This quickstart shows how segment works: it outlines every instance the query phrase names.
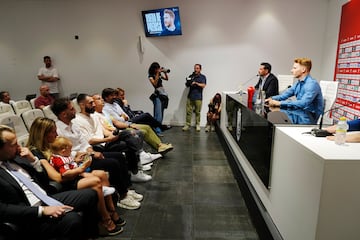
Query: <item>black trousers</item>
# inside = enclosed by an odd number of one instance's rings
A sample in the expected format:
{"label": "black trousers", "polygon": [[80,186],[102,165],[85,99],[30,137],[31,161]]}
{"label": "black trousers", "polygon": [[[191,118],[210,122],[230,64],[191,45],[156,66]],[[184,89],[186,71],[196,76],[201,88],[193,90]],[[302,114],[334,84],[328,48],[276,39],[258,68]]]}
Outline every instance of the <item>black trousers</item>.
{"label": "black trousers", "polygon": [[103,154],[105,158],[101,159],[94,158],[90,166],[91,170],[103,170],[109,172],[109,181],[112,186],[117,190],[120,195],[124,195],[127,191],[131,184],[130,176],[128,172],[127,162],[123,153],[119,152],[108,152],[104,151]]}
{"label": "black trousers", "polygon": [[138,115],[137,115],[131,119],[131,122],[141,124],[146,124],[153,128],[153,129],[157,128],[161,128],[162,127],[162,123],[161,123],[154,118],[151,114],[147,113],[142,113]]}
{"label": "black trousers", "polygon": [[104,148],[104,152],[124,152],[126,158],[128,170],[129,170],[133,173],[136,174],[138,170],[138,165],[140,160],[139,157],[139,153],[143,148],[143,133],[139,131],[126,129],[125,130],[121,130],[119,133],[119,140],[114,142],[108,143],[106,144]]}
{"label": "black trousers", "polygon": [[97,211],[97,200],[98,200],[96,191],[89,189],[81,189],[79,190],[74,190],[62,192],[52,195],[52,197],[60,201],[66,205],[73,206],[74,210],[67,213],[63,216],[59,218],[50,218],[42,217],[31,221],[27,221],[24,225],[20,227],[19,234],[23,236],[16,239],[29,239],[31,236],[35,239],[60,239],[67,240],[84,239],[87,237],[93,237],[98,234],[97,225],[99,218]]}

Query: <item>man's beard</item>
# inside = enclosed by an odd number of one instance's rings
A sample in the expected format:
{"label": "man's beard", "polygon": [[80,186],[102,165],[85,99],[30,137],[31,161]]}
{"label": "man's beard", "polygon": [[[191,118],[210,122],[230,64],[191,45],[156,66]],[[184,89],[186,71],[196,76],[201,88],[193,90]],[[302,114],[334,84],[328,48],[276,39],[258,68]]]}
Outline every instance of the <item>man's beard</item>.
{"label": "man's beard", "polygon": [[86,113],[91,114],[95,112],[95,108],[87,108],[86,106],[85,111]]}

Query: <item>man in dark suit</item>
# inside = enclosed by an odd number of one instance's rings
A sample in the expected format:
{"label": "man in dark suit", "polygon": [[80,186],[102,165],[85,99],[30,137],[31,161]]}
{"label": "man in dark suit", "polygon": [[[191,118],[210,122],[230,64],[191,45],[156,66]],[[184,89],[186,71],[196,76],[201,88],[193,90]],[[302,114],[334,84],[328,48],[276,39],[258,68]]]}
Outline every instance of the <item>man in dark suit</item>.
{"label": "man in dark suit", "polygon": [[264,62],[262,63],[261,63],[258,71],[259,79],[258,83],[255,85],[255,89],[261,91],[265,91],[265,99],[266,99],[272,96],[277,95],[279,94],[279,90],[278,81],[277,77],[273,74],[271,72],[271,65],[268,63]]}
{"label": "man in dark suit", "polygon": [[[87,189],[57,193],[50,197],[60,202],[58,206],[51,206],[44,204],[39,195],[34,192],[28,184],[16,175],[19,174],[31,181],[34,187],[47,195],[45,189],[48,189],[49,180],[42,170],[39,160],[33,155],[29,149],[20,147],[17,142],[15,131],[8,126],[0,125],[0,224],[8,222],[15,224],[19,229],[16,233],[21,234],[8,236],[9,239],[20,239],[25,238],[44,239],[84,239],[88,234],[87,230],[96,227],[98,221],[96,213],[97,195],[95,191],[91,189]],[[4,232],[0,232],[0,238],[4,236]],[[95,235],[95,232],[88,235]],[[78,213],[82,211],[82,215]]]}

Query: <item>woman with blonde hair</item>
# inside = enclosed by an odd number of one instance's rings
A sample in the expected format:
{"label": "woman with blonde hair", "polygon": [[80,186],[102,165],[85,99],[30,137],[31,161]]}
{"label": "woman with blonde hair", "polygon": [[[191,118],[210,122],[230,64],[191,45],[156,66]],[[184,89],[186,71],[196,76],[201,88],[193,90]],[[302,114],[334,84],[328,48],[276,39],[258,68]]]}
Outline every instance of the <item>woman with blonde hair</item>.
{"label": "woman with blonde hair", "polygon": [[[77,178],[78,174],[69,175],[65,177],[52,166],[49,162],[53,154],[51,150],[51,144],[56,141],[57,135],[55,122],[51,119],[40,117],[34,120],[29,132],[29,138],[27,146],[32,152],[36,156],[40,159],[42,165],[46,171],[50,179],[62,184],[64,186],[69,189],[93,188],[98,193],[98,212],[102,219],[99,225],[99,234],[104,236],[109,235],[116,235],[122,232],[123,230],[122,226],[125,225],[125,221],[121,219],[116,211],[111,195],[104,197],[101,179],[97,176],[93,175],[85,178]],[[79,162],[83,160],[86,154],[77,154],[75,158]],[[84,170],[92,163],[90,161],[78,169],[79,170]],[[71,152],[71,147],[69,151]]]}

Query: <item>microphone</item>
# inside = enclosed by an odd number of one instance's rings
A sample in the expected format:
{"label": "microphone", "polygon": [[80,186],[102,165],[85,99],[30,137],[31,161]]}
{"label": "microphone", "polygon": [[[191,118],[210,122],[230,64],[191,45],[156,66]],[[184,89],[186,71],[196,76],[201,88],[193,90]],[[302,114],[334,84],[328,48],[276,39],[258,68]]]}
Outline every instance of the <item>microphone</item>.
{"label": "microphone", "polygon": [[245,93],[244,91],[243,93],[242,86],[245,85],[257,77],[261,76],[258,74],[256,74],[256,75],[252,77],[242,84],[241,83],[239,87],[240,89],[236,92],[241,95]]}
{"label": "microphone", "polygon": [[317,137],[321,137],[332,136],[333,134],[328,132],[328,131],[322,129],[323,120],[323,116],[327,113],[331,111],[332,111],[346,107],[354,103],[348,103],[350,104],[343,105],[333,108],[331,108],[323,113],[321,116],[319,126],[319,128],[313,128],[310,133],[314,136]]}

